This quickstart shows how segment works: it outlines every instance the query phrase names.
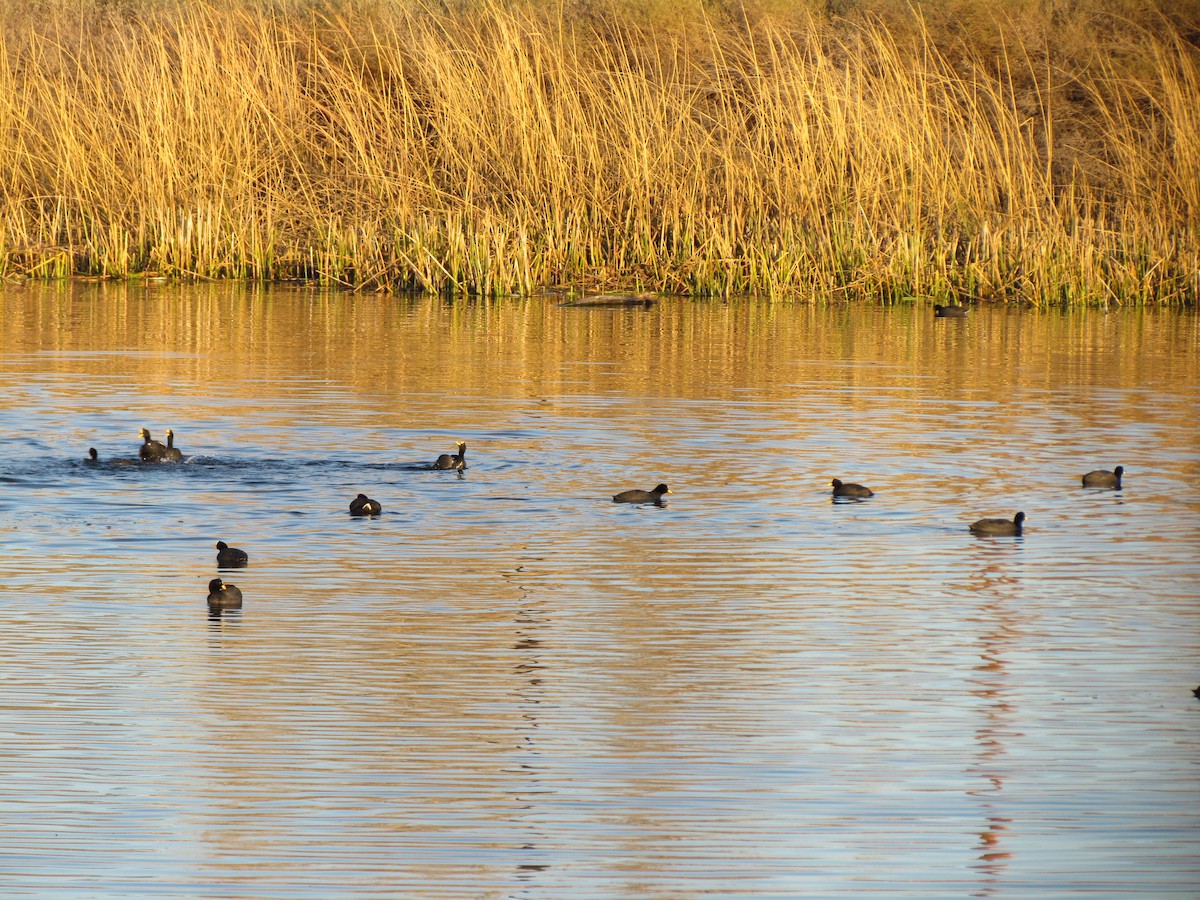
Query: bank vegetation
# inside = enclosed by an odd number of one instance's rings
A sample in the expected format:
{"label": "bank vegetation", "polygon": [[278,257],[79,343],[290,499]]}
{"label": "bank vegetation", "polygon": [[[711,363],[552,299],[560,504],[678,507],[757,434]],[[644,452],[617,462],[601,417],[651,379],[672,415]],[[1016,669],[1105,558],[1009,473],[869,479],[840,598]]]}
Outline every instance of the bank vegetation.
{"label": "bank vegetation", "polygon": [[202,0],[0,0],[0,274],[7,278],[126,277],[305,279],[357,289],[503,295],[557,290],[638,290],[690,295],[897,299],[918,295],[1055,303],[1195,303],[1200,290],[1200,9],[1194,0],[912,0],[650,0],[217,2]]}

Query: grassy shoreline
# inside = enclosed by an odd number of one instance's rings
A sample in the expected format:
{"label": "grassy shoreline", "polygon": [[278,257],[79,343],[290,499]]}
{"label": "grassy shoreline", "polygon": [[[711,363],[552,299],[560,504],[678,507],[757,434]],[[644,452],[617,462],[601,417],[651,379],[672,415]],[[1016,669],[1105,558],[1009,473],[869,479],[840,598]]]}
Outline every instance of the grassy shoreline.
{"label": "grassy shoreline", "polygon": [[183,278],[309,279],[359,289],[526,295],[550,289],[657,291],[698,296],[853,297],[953,296],[1048,303],[1196,304],[1200,288],[1200,16],[1191,4],[1124,3],[1017,2],[1001,20],[980,0],[945,0],[916,12],[906,4],[767,2],[754,6],[624,0],[576,5],[467,0],[447,8],[356,2],[214,5],[143,0],[25,5],[3,1],[0,64],[0,235],[0,275],[7,278],[130,277],[148,273]]}

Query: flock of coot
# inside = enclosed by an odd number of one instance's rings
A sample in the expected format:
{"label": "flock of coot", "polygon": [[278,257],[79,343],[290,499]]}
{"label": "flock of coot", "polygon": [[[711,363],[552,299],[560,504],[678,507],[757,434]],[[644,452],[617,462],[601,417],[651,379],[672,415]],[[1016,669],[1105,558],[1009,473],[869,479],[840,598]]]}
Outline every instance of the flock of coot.
{"label": "flock of coot", "polygon": [[[148,429],[142,428],[139,434],[143,441],[139,451],[139,460],[117,458],[107,462],[117,465],[182,461],[182,452],[174,446],[174,431],[166,430],[167,444],[153,440]],[[968,530],[977,535],[1004,536],[1020,536],[1026,515],[1022,510],[1011,519],[983,518],[971,524]],[[239,588],[215,577],[209,583],[208,603],[211,611],[241,608],[243,597]],[[623,491],[613,496],[613,502],[662,505],[664,496],[672,492],[664,482],[649,490],[634,489]],[[1113,471],[1095,470],[1082,476],[1082,486],[1094,488],[1121,489],[1124,470],[1119,464]],[[239,568],[248,565],[248,554],[243,550],[229,546],[223,541],[217,541],[217,568]],[[863,500],[873,496],[874,491],[860,484],[848,483],[834,477],[832,481],[832,498]],[[461,472],[466,468],[466,442],[457,442],[455,454],[442,454],[428,467],[435,470],[455,470]],[[349,504],[350,516],[378,516],[383,512],[381,503],[360,492]],[[98,450],[89,447],[87,462],[99,462]]]}
{"label": "flock of coot", "polygon": [[[978,535],[1007,536],[1018,536],[1022,534],[1026,514],[1020,510],[1012,519],[998,518],[983,518],[969,525],[969,531]],[[1123,466],[1118,465],[1113,471],[1097,470],[1089,472],[1082,476],[1082,487],[1095,488],[1122,489]],[[832,481],[832,493],[834,498],[865,499],[875,495],[871,489],[860,484],[846,483],[835,477]]]}

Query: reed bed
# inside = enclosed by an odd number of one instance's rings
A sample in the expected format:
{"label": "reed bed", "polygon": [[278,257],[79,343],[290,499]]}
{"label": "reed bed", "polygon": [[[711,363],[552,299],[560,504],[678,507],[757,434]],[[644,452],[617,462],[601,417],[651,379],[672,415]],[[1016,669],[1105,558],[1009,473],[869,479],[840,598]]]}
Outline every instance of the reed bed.
{"label": "reed bed", "polygon": [[43,2],[33,5],[0,0],[0,273],[7,277],[132,276],[313,280],[359,289],[521,296],[551,289],[655,291],[703,296],[850,297],[963,296],[1047,303],[1195,303],[1200,292],[1200,58],[1190,15],[1145,6],[1076,3],[1070,16],[1028,2],[1004,19],[989,18],[982,0],[965,0],[936,19],[907,6],[868,9],[778,2],[754,7],[678,2],[667,10],[633,0],[553,5],[488,0],[430,7],[392,3]]}

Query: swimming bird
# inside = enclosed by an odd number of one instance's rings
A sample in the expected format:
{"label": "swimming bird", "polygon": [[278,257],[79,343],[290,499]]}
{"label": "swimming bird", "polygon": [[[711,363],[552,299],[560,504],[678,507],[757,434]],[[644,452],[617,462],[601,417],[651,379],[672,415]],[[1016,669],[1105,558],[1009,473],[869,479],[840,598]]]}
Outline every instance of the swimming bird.
{"label": "swimming bird", "polygon": [[969,311],[969,307],[960,305],[943,305],[935,304],[933,308],[935,317],[947,317],[962,318],[967,317]]}
{"label": "swimming bird", "polygon": [[977,521],[968,527],[972,533],[983,535],[1018,536],[1022,534],[1024,521],[1026,517],[1025,512],[1018,512],[1012,520],[997,518],[985,518]]}
{"label": "swimming bird", "polygon": [[248,554],[243,550],[236,548],[230,547],[223,541],[218,541],[215,546],[218,551],[217,558],[217,566],[220,568],[236,568],[245,567],[248,562]]}
{"label": "swimming bird", "polygon": [[214,578],[209,583],[208,603],[210,607],[231,608],[238,608],[242,606],[243,596],[241,591],[236,585],[225,583],[221,578]]}
{"label": "swimming bird", "polygon": [[355,499],[351,501],[349,508],[350,515],[355,516],[375,516],[381,514],[382,508],[378,502],[367,497],[365,494],[359,493]]}
{"label": "swimming bird", "polygon": [[147,428],[142,427],[139,433],[143,440],[139,453],[141,460],[148,462],[159,462],[166,459],[166,446],[160,442],[152,440],[150,433]]}
{"label": "swimming bird", "polygon": [[665,483],[660,483],[651,491],[636,489],[626,490],[613,496],[613,502],[636,503],[654,503],[662,506],[662,495],[672,493]]}
{"label": "swimming bird", "polygon": [[461,470],[465,469],[465,458],[466,442],[455,442],[459,453],[455,454],[441,454],[432,465],[432,468],[436,470],[447,470],[454,469]]}
{"label": "swimming bird", "polygon": [[1117,465],[1113,471],[1097,470],[1090,472],[1082,476],[1082,486],[1087,487],[1097,487],[1118,489],[1122,487],[1123,466]]}
{"label": "swimming bird", "polygon": [[98,455],[96,448],[92,447],[88,449],[88,457],[83,461],[86,463],[95,463],[99,462]]}
{"label": "swimming bird", "polygon": [[853,483],[843,483],[840,479],[834,478],[832,481],[832,493],[834,497],[859,498],[859,499],[866,498],[873,496],[874,492],[868,488],[862,485]]}
{"label": "swimming bird", "polygon": [[166,432],[167,441],[166,446],[165,459],[169,461],[182,461],[182,453],[179,449],[175,448],[173,443],[174,437],[174,433],[172,429],[168,428]]}

